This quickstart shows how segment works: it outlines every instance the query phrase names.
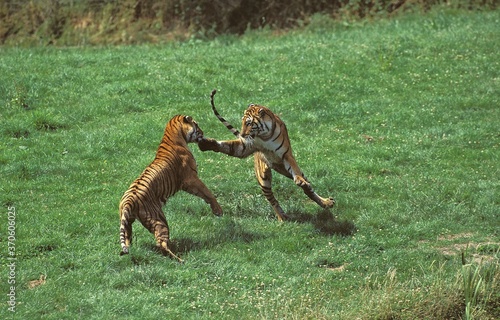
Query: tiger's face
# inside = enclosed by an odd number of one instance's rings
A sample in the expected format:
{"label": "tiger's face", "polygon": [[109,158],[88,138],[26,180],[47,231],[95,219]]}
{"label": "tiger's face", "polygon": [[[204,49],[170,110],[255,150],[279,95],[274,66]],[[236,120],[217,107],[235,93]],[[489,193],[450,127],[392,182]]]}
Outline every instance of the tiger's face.
{"label": "tiger's face", "polygon": [[183,121],[183,128],[185,133],[186,131],[186,138],[187,142],[199,142],[202,138],[203,140],[203,132],[198,125],[196,121],[195,122],[191,116],[184,116]]}
{"label": "tiger's face", "polygon": [[269,115],[269,110],[265,107],[253,104],[250,104],[243,116],[242,120],[241,137],[245,139],[253,138],[264,135],[272,129],[272,119]]}

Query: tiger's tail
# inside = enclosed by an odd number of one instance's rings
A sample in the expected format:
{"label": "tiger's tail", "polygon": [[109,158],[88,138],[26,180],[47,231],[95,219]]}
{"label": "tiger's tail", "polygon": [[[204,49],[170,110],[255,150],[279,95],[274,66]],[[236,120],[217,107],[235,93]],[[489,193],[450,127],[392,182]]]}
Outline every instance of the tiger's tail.
{"label": "tiger's tail", "polygon": [[214,96],[218,90],[214,89],[211,94],[211,97],[210,95],[212,109],[215,115],[226,127],[229,130],[237,137],[240,137],[240,132],[235,128],[219,114],[220,113],[216,110],[214,102]]}
{"label": "tiger's tail", "polygon": [[122,250],[119,255],[124,255],[129,253],[129,247],[131,243],[132,239],[132,224],[133,220],[130,218],[131,212],[131,208],[128,204],[121,208],[120,215],[120,242]]}

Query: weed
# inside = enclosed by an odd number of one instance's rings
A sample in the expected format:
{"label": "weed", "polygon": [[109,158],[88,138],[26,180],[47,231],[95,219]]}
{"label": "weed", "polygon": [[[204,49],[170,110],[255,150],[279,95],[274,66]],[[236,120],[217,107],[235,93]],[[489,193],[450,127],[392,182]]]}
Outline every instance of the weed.
{"label": "weed", "polygon": [[496,298],[498,301],[498,297],[495,293],[498,288],[497,282],[500,271],[500,265],[498,260],[485,262],[482,259],[478,264],[474,262],[468,262],[466,258],[467,253],[467,249],[461,253],[462,263],[461,273],[465,300],[465,310],[464,314],[466,319],[474,319],[479,318],[492,300]]}

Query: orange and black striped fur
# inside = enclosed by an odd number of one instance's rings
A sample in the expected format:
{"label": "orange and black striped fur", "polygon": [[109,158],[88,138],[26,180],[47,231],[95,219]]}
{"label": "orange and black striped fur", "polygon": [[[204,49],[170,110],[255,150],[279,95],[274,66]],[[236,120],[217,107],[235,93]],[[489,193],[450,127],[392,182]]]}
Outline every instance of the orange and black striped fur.
{"label": "orange and black striped fur", "polygon": [[168,224],[162,209],[168,198],[180,190],[185,191],[201,198],[207,202],[215,215],[222,215],[222,210],[215,197],[198,177],[196,162],[187,144],[191,142],[197,142],[202,139],[203,133],[196,122],[189,116],[176,115],[167,123],[162,140],[157,151],[155,159],[131,185],[122,198],[119,206],[120,218],[120,241],[122,249],[121,254],[127,254],[132,240],[132,223],[137,219],[155,236],[158,246],[163,253],[181,261],[168,247],[169,235]]}
{"label": "orange and black striped fur", "polygon": [[204,138],[197,144],[202,151],[210,150],[223,153],[234,157],[245,158],[254,153],[254,165],[256,177],[264,195],[271,205],[280,221],[288,218],[274,196],[271,188],[272,174],[271,169],[293,180],[297,186],[301,187],[306,195],[323,208],[331,208],[336,202],[333,198],[323,198],[315,192],[297,164],[293,155],[286,127],[283,121],[269,109],[261,105],[250,104],[243,115],[241,133],[232,126],[217,112],[213,100],[216,90],[211,93],[211,102],[213,111],[218,118],[238,139],[226,141],[218,141],[214,139]]}

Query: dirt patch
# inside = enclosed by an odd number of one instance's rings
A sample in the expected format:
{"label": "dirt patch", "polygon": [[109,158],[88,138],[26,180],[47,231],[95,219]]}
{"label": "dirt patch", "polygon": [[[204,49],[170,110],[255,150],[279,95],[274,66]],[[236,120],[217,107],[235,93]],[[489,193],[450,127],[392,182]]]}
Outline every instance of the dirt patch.
{"label": "dirt patch", "polygon": [[35,280],[32,280],[27,283],[29,289],[32,289],[41,285],[45,284],[46,280],[46,276],[42,274],[41,274],[39,279]]}
{"label": "dirt patch", "polygon": [[[472,242],[467,239],[473,238],[473,233],[459,233],[461,234],[444,235],[437,237],[438,245],[437,250],[444,255],[449,256],[455,256],[464,253],[467,255],[473,257],[471,262],[479,264],[495,260],[495,254],[500,251],[500,243],[489,240],[485,242]],[[448,244],[444,245],[444,242],[455,242]]]}
{"label": "dirt patch", "polygon": [[336,267],[327,267],[327,271],[328,270],[335,272],[340,272],[344,271],[347,265],[348,264],[343,264],[343,265]]}
{"label": "dirt patch", "polygon": [[459,233],[461,234],[443,235],[442,235],[438,237],[438,241],[450,241],[458,239],[465,239],[473,237],[473,234],[471,233]]}

